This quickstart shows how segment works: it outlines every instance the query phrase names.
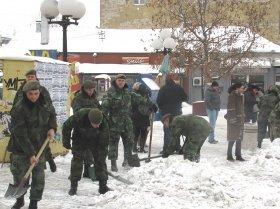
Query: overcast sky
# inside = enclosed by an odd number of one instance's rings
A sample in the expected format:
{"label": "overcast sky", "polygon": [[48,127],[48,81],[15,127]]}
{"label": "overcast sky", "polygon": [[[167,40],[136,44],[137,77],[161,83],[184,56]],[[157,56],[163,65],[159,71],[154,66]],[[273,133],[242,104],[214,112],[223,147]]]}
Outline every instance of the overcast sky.
{"label": "overcast sky", "polygon": [[[4,36],[13,34],[15,32],[21,32],[29,29],[31,24],[35,24],[36,20],[40,20],[40,5],[43,0],[0,0],[0,34]],[[99,0],[79,0],[85,4],[87,10],[85,15],[79,22],[81,26],[86,28],[91,27],[100,26],[100,7]]]}

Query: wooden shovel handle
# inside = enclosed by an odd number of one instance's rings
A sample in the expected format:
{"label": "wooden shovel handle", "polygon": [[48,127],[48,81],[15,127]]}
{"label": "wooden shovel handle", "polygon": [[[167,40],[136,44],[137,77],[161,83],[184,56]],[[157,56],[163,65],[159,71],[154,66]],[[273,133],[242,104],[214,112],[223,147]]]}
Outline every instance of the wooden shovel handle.
{"label": "wooden shovel handle", "polygon": [[[51,138],[49,137],[47,137],[40,149],[36,156],[36,160],[40,160],[39,159],[44,150]],[[32,171],[35,166],[35,163],[32,163],[30,166],[23,179],[26,180],[28,178]]]}

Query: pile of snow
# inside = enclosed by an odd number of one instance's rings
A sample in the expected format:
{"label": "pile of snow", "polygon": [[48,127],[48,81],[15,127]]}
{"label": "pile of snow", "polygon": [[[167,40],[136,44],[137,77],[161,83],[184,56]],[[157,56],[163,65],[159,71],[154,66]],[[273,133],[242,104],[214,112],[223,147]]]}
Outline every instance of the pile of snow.
{"label": "pile of snow", "polygon": [[[141,162],[141,167],[137,168],[127,169],[121,167],[122,159],[122,147],[120,142],[120,159],[117,161],[119,166],[119,173],[114,173],[128,179],[133,182],[133,185],[126,185],[109,177],[108,186],[114,190],[103,195],[98,195],[98,183],[87,179],[83,179],[79,182],[78,195],[71,197],[67,194],[70,186],[68,178],[70,169],[71,153],[63,157],[57,157],[55,160],[58,166],[57,172],[53,174],[47,168],[46,175],[46,185],[43,200],[39,202],[39,208],[50,209],[62,209],[79,208],[88,209],[92,208],[113,209],[117,208],[128,209],[140,208],[143,209],[218,209],[275,209],[280,207],[280,139],[275,140],[272,144],[268,139],[264,139],[263,148],[252,151],[243,150],[243,157],[247,160],[244,162],[230,162],[226,161],[226,151],[227,147],[226,134],[226,122],[223,116],[226,111],[222,110],[219,115],[216,130],[216,139],[220,142],[217,144],[210,144],[206,141],[203,147],[201,161],[200,163],[195,163],[185,160],[179,155],[170,156],[168,159],[159,158],[153,160],[149,163]],[[8,185],[12,180],[8,165],[1,169],[0,178],[0,208],[10,208],[14,201],[5,199],[3,197]],[[152,155],[157,155],[161,149],[163,136],[162,125],[160,122],[154,122],[154,129],[152,151]],[[191,113],[191,105],[184,104],[184,113]],[[140,158],[146,157],[146,154],[139,154]],[[110,168],[110,162],[108,161],[108,168]]]}

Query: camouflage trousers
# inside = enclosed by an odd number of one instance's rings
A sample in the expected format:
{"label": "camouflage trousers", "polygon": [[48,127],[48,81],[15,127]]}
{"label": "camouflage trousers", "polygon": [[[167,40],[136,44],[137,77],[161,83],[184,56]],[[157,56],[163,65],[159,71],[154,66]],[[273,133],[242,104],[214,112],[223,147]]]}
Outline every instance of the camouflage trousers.
{"label": "camouflage trousers", "polygon": [[[105,171],[107,170],[106,160],[106,156],[99,156],[97,151],[89,149],[85,150],[78,150],[72,151],[73,156],[71,162],[70,178],[69,176],[70,181],[77,181],[81,180],[81,177],[83,169],[83,162],[88,162],[93,159],[94,163],[96,180],[100,181],[104,181],[108,179],[108,175]],[[89,159],[86,158],[90,157],[89,158]]]}
{"label": "camouflage trousers", "polygon": [[125,132],[110,131],[109,149],[108,158],[111,160],[117,160],[118,156],[118,148],[120,137],[122,138],[122,142],[124,147],[124,158],[127,159],[132,155],[133,141],[134,134],[133,133],[133,128],[130,129],[132,130],[128,130]]}
{"label": "camouflage trousers", "polygon": [[191,161],[196,161],[197,163],[200,159],[200,152],[203,145],[207,137],[208,136],[201,138],[187,138],[185,139],[186,141],[183,147],[184,160],[185,159],[187,159]]}
{"label": "camouflage trousers", "polygon": [[[43,192],[45,183],[45,175],[44,171],[46,167],[45,162],[45,157],[42,157],[32,171],[32,178],[31,182],[30,199],[32,200],[36,200],[38,201],[42,199]],[[10,169],[13,176],[14,184],[15,185],[19,185],[22,179],[26,173],[30,165],[30,158],[23,155],[21,155],[11,154],[10,159],[11,164]],[[28,180],[27,185],[29,182]]]}

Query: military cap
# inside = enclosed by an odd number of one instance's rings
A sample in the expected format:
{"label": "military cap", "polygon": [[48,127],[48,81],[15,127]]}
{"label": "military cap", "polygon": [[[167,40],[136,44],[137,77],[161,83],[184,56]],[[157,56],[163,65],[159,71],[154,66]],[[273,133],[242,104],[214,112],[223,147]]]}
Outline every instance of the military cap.
{"label": "military cap", "polygon": [[38,81],[30,81],[26,82],[26,83],[23,88],[23,91],[26,92],[33,90],[37,90],[40,89],[41,86],[40,85]]}
{"label": "military cap", "polygon": [[97,108],[93,108],[89,111],[88,116],[88,117],[91,123],[96,124],[100,124],[103,118],[103,115],[101,111]]}
{"label": "military cap", "polygon": [[34,69],[30,69],[32,70],[27,71],[25,75],[25,76],[32,75],[36,75],[36,71]]}
{"label": "military cap", "polygon": [[126,79],[126,76],[123,74],[118,74],[116,77],[116,79],[120,79],[118,78],[122,79]]}
{"label": "military cap", "polygon": [[91,89],[95,88],[95,83],[93,81],[89,80],[85,81],[83,84],[83,88],[86,89]]}

